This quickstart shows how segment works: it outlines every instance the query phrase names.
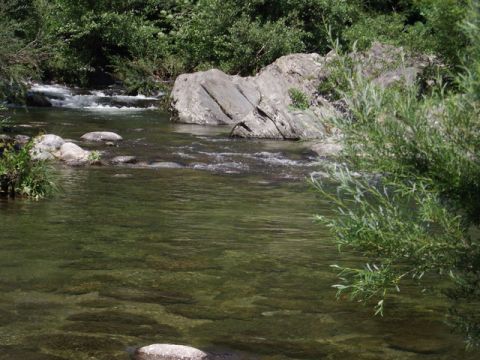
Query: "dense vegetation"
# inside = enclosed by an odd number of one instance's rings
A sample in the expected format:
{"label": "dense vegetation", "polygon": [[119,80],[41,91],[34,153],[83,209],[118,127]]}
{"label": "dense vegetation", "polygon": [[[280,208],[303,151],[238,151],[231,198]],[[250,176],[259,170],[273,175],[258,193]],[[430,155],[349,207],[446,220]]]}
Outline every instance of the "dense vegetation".
{"label": "dense vegetation", "polygon": [[[399,292],[403,285],[417,283],[421,288],[436,291],[446,296],[452,306],[447,320],[467,335],[466,341],[469,346],[480,346],[480,238],[478,232],[480,220],[480,8],[474,5],[471,18],[461,24],[468,44],[462,51],[464,67],[447,88],[441,80],[427,92],[419,84],[396,86],[386,89],[379,87],[359,73],[352,57],[340,56],[334,65],[343,85],[338,95],[346,101],[351,115],[336,120],[334,124],[342,130],[346,147],[345,166],[336,166],[331,173],[339,185],[335,195],[324,184],[316,183],[321,192],[335,204],[338,211],[336,218],[322,219],[331,229],[342,249],[360,251],[369,261],[364,267],[352,268],[336,265],[342,281],[336,286],[340,294],[348,293],[352,299],[364,301],[375,300],[376,313],[382,313],[390,294]],[[350,168],[364,173],[362,177],[351,176]],[[435,280],[432,288],[432,274]]]}
{"label": "dense vegetation", "polygon": [[458,52],[466,45],[466,40],[457,23],[465,16],[467,0],[379,0],[252,0],[246,1],[224,0],[105,0],[99,1],[79,0],[4,0],[0,6],[0,37],[4,45],[0,50],[0,96],[19,89],[10,86],[26,78],[40,78],[88,86],[108,84],[114,80],[121,80],[131,92],[152,92],[179,73],[214,66],[231,73],[250,74],[284,54],[302,51],[328,52],[329,48],[326,24],[330,26],[333,36],[339,39],[342,45],[350,45],[357,40],[359,46],[366,47],[374,39],[406,46],[414,50],[439,54],[450,66],[459,64]]}

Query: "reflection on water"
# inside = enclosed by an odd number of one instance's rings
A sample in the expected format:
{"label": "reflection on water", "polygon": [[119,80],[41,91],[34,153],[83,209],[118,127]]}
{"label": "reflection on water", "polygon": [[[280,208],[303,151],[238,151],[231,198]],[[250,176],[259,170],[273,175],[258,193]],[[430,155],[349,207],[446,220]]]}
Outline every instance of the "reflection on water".
{"label": "reflection on water", "polygon": [[[124,136],[125,141],[116,148],[108,148],[105,156],[134,155],[146,162],[173,161],[186,166],[178,169],[146,169],[126,167],[58,168],[63,191],[52,199],[38,202],[3,200],[0,204],[0,359],[128,359],[126,347],[167,342],[192,345],[204,349],[223,349],[242,352],[249,359],[477,359],[478,353],[464,354],[462,344],[441,321],[445,305],[432,298],[412,292],[395,297],[386,318],[372,318],[371,309],[336,300],[331,286],[336,280],[328,265],[339,261],[356,262],[355,257],[340,258],[325,229],[312,222],[312,213],[329,214],[329,205],[310,191],[303,178],[316,168],[300,144],[264,142],[229,141],[219,129],[195,134],[177,128],[155,112],[116,115],[51,110],[16,113],[13,118],[19,125],[40,122],[45,130],[76,140],[86,131],[113,130]],[[233,173],[218,166],[231,161],[243,166]],[[199,163],[205,164],[206,169],[194,168]]]}

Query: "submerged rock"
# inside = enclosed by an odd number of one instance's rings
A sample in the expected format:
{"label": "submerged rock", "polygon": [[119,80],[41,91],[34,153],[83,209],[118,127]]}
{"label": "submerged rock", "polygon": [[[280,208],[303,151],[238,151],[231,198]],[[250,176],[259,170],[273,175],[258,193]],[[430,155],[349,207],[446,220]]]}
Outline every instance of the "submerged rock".
{"label": "submerged rock", "polygon": [[32,92],[28,92],[26,96],[26,102],[27,106],[38,107],[52,107],[52,104],[46,96],[42,94]]}
{"label": "submerged rock", "polygon": [[134,354],[134,359],[137,360],[208,360],[212,359],[208,354],[202,351],[192,347],[179,345],[163,344],[154,344],[147,346],[143,347],[136,350]]}
{"label": "submerged rock", "polygon": [[146,167],[156,169],[162,169],[160,168],[169,169],[177,169],[185,167],[180,164],[173,162],[152,162],[154,163],[146,164]]}
{"label": "submerged rock", "polygon": [[80,138],[87,141],[98,142],[114,142],[123,140],[123,138],[119,135],[113,132],[103,131],[100,131],[96,132],[90,132],[85,134]]}

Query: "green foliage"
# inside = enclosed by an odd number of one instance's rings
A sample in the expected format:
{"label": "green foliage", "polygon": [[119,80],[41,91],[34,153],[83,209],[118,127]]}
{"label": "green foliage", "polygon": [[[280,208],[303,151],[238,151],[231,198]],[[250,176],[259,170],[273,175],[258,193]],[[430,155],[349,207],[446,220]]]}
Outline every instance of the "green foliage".
{"label": "green foliage", "polygon": [[424,24],[418,22],[413,25],[406,25],[406,14],[393,13],[391,14],[382,14],[363,17],[357,22],[343,32],[344,39],[350,44],[356,44],[357,48],[361,50],[367,49],[375,41],[399,46],[403,45],[410,49],[421,51],[430,50],[429,44],[432,40],[430,36],[426,36],[426,30]]}
{"label": "green foliage", "polygon": [[458,65],[461,61],[461,55],[469,40],[462,28],[465,18],[471,8],[469,4],[472,0],[420,0],[418,6],[421,13],[424,17],[427,37],[431,50],[441,55],[449,64]]}
{"label": "green foliage", "polygon": [[91,151],[88,156],[88,162],[92,164],[97,162],[101,160],[101,155],[99,151]]}
{"label": "green foliage", "polygon": [[[342,249],[358,251],[368,258],[368,265],[363,268],[335,267],[340,270],[341,283],[336,286],[340,293],[348,292],[353,299],[376,302],[376,313],[382,313],[391,291],[397,292],[405,284],[415,281],[423,287],[428,285],[421,282],[426,273],[437,277],[436,283],[445,282],[450,283],[447,295],[453,305],[448,320],[465,333],[468,346],[480,345],[480,296],[478,285],[480,281],[480,238],[477,231],[480,220],[480,99],[478,90],[480,85],[480,34],[478,8],[473,8],[477,16],[462,27],[471,44],[465,63],[465,71],[456,77],[458,93],[447,92],[441,83],[428,97],[420,95],[419,86],[401,86],[385,89],[378,87],[349,66],[344,67],[343,76],[348,88],[339,92],[350,110],[350,117],[335,120],[335,125],[343,131],[346,149],[345,164],[365,174],[356,178],[344,167],[333,168],[332,175],[337,184],[337,193],[332,195],[325,184],[315,181],[317,187],[338,209],[336,218],[320,218],[330,228]],[[338,64],[349,64],[346,59]]]}
{"label": "green foliage", "polygon": [[[0,2],[0,42],[2,45],[0,48],[0,101],[9,98],[15,98],[20,96],[24,90],[23,79],[35,77],[38,75],[38,62],[42,55],[38,47],[38,43],[35,38],[28,37],[34,31],[29,26],[20,11],[22,9],[21,2],[12,0],[9,0]],[[19,16],[15,21],[11,16]]]}
{"label": "green foliage", "polygon": [[263,19],[253,11],[253,5],[249,3],[244,4],[231,0],[224,1],[216,0],[200,0],[192,9],[190,17],[187,22],[184,18],[177,22],[173,33],[176,51],[186,59],[187,67],[192,69],[216,66],[232,73],[249,74],[270,63],[280,56],[294,52],[302,51],[304,47],[303,38],[304,34],[298,25],[286,18],[268,19]]}
{"label": "green foliage", "polygon": [[294,88],[290,88],[289,91],[289,95],[291,99],[292,103],[292,107],[295,109],[303,110],[307,110],[310,106],[310,101],[308,97],[305,93],[298,89]]}
{"label": "green foliage", "polygon": [[[367,49],[374,40],[398,46],[404,46],[408,49],[419,52],[438,54],[447,64],[456,66],[460,63],[460,55],[469,41],[460,27],[467,14],[469,0],[417,0],[399,2],[396,7],[389,1],[375,3],[364,6],[366,13],[343,32],[343,38],[350,46],[355,42],[359,49]],[[388,6],[394,10],[388,12]]]}
{"label": "green foliage", "polygon": [[182,72],[218,67],[230,73],[249,75],[283,55],[301,51],[325,53],[329,50],[329,33],[326,26],[342,46],[352,46],[355,42],[360,49],[367,48],[373,40],[399,45],[418,51],[437,54],[452,66],[459,65],[459,53],[469,44],[459,25],[466,14],[466,0],[405,0],[401,1],[329,0],[253,0],[247,1],[223,0],[104,0],[100,1],[44,0],[6,0],[0,6],[0,38],[4,45],[0,51],[0,91],[16,92],[26,78],[42,75],[44,79],[60,81],[85,86],[101,86],[117,80],[122,81],[131,93],[149,93],[157,91]]}
{"label": "green foliage", "polygon": [[30,197],[36,199],[42,198],[49,195],[54,189],[54,184],[51,178],[49,165],[42,161],[34,161],[31,157],[30,151],[32,147],[32,142],[17,150],[11,145],[7,144],[3,146],[0,158],[0,193],[13,197],[18,194]]}

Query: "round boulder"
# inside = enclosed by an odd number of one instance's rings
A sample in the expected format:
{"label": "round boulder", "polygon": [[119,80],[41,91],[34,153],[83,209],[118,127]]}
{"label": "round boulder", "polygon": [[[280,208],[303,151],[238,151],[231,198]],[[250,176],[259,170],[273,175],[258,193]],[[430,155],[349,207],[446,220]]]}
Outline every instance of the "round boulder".
{"label": "round boulder", "polygon": [[58,150],[65,142],[61,137],[53,134],[45,134],[35,138],[34,144],[34,148],[32,149],[39,151],[45,151],[50,152]]}
{"label": "round boulder", "polygon": [[114,142],[123,140],[123,138],[119,135],[113,132],[103,131],[99,131],[95,132],[90,132],[85,134],[80,138],[83,140],[95,142]]}
{"label": "round boulder", "polygon": [[52,134],[46,134],[35,138],[31,151],[31,155],[34,160],[49,160],[53,159],[53,153],[58,151],[65,142],[62,138],[56,135]]}
{"label": "round boulder", "polygon": [[208,354],[202,351],[192,347],[184,346],[180,345],[162,344],[154,344],[147,346],[143,347],[136,350],[134,358],[136,360],[209,360]]}
{"label": "round boulder", "polygon": [[82,163],[87,162],[90,152],[83,149],[77,145],[70,142],[68,142],[63,144],[60,148],[59,152],[55,155],[59,158],[64,161],[74,163]]}

